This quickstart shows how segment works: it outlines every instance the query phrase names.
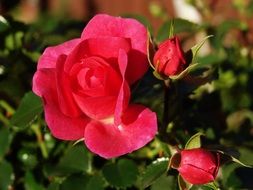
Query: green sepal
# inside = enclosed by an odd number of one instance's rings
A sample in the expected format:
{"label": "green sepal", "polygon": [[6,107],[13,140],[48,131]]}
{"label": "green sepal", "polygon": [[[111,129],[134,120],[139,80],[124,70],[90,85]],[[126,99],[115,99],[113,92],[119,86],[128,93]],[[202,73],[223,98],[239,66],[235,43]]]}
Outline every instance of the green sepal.
{"label": "green sepal", "polygon": [[194,46],[184,54],[188,56],[192,59],[186,61],[190,62],[189,63],[189,66],[187,68],[177,75],[171,76],[169,77],[173,80],[178,80],[183,78],[188,75],[191,71],[197,67],[199,63],[196,62],[196,58],[200,49],[204,44],[207,40],[208,39],[214,35],[211,35],[207,36],[199,43]]}
{"label": "green sepal", "polygon": [[152,61],[150,59],[150,44],[152,44],[151,48],[152,47],[153,49],[153,43],[150,32],[148,30],[147,41],[147,56],[149,64],[154,71],[156,70],[156,69],[152,63]]}
{"label": "green sepal", "polygon": [[200,148],[201,146],[201,136],[204,136],[204,134],[199,132],[200,133],[197,133],[191,137],[188,141],[185,146],[185,149],[189,149]]}
{"label": "green sepal", "polygon": [[174,20],[173,18],[170,22],[169,33],[169,38],[172,38],[174,35]]}
{"label": "green sepal", "polygon": [[84,140],[84,138],[80,138],[82,139],[76,140],[73,144],[73,146],[77,145],[79,142],[83,142]]}
{"label": "green sepal", "polygon": [[182,175],[178,175],[178,185],[180,190],[190,190],[191,189],[193,185],[185,181],[181,176]]}
{"label": "green sepal", "polygon": [[161,75],[155,70],[154,69],[153,74],[157,79],[162,80],[167,80],[169,78],[166,78]]}
{"label": "green sepal", "polygon": [[214,183],[216,182],[213,182],[209,183],[203,185],[214,190],[220,190],[219,186],[218,188],[217,185]]}
{"label": "green sepal", "polygon": [[183,78],[187,75],[189,75],[187,74],[191,72],[190,71],[194,69],[198,64],[196,63],[194,64],[189,65],[185,70],[183,70],[180,74],[172,76],[169,77],[173,80],[178,80]]}
{"label": "green sepal", "polygon": [[202,41],[191,48],[192,54],[193,55],[191,63],[193,63],[194,64],[196,60],[196,58],[200,49],[205,43],[209,38],[213,37],[213,35],[208,35],[210,36],[206,36]]}
{"label": "green sepal", "polygon": [[221,154],[229,157],[230,161],[232,161],[241,165],[245,167],[252,168],[253,168],[253,166],[246,164],[242,163],[241,161],[229,154],[224,152],[225,151],[217,150],[216,151]]}

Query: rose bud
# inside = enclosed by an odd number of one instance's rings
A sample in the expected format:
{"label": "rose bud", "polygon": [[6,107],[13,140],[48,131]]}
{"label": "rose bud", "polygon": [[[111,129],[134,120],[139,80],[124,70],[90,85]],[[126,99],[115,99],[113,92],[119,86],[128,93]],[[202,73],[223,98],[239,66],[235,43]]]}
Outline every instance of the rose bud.
{"label": "rose bud", "polygon": [[218,153],[214,153],[209,151],[202,148],[197,148],[193,149],[183,150],[180,152],[181,158],[180,164],[177,169],[184,180],[192,184],[205,184],[214,181],[217,175],[219,168],[219,164],[220,158]]}
{"label": "rose bud", "polygon": [[181,47],[180,42],[177,36],[174,37],[169,39],[168,39],[159,45],[158,49],[155,54],[153,59],[153,63],[155,67],[157,72],[162,75],[169,76],[177,75],[181,73],[187,66],[187,64],[185,58],[184,53]]}

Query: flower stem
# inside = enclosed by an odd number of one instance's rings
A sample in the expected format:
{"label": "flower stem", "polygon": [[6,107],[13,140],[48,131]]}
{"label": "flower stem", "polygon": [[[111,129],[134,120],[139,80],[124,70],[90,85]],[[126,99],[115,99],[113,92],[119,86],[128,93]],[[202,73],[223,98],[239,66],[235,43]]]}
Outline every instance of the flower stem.
{"label": "flower stem", "polygon": [[166,133],[167,131],[167,127],[169,123],[169,99],[170,95],[171,81],[172,80],[168,79],[164,81],[164,99],[163,116],[163,125],[162,123],[161,131],[162,133]]}
{"label": "flower stem", "polygon": [[176,138],[175,135],[170,132],[169,134],[167,130],[168,128],[168,126],[173,119],[170,117],[172,116],[170,112],[169,113],[170,106],[173,107],[173,105],[170,105],[172,96],[174,92],[175,89],[173,88],[171,79],[166,79],[168,80],[164,80],[164,100],[163,115],[162,124],[160,128],[159,127],[159,132],[161,140],[173,146],[176,146],[178,143]]}
{"label": "flower stem", "polygon": [[44,141],[40,130],[39,125],[35,124],[34,123],[31,127],[35,134],[37,138],[37,141],[41,150],[42,155],[46,160],[48,157],[48,152]]}

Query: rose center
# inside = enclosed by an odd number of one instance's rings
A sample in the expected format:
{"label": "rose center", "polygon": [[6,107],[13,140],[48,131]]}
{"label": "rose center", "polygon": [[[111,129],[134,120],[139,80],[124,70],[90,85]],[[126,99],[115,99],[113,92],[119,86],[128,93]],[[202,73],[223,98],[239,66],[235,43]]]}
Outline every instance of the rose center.
{"label": "rose center", "polygon": [[79,85],[82,89],[82,90],[86,92],[86,93],[90,91],[96,90],[96,94],[103,94],[104,92],[104,88],[105,74],[103,70],[99,68],[95,69],[87,67],[85,67],[80,70],[77,75],[77,80]]}

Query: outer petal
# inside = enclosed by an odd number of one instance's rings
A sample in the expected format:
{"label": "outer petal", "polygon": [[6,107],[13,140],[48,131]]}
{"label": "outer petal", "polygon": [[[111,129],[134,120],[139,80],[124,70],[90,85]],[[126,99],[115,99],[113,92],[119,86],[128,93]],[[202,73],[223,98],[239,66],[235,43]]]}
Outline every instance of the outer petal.
{"label": "outer petal", "polygon": [[192,184],[205,184],[209,182],[214,181],[214,176],[206,171],[196,167],[192,165],[184,165],[183,167],[179,168],[180,175],[187,181]]}
{"label": "outer petal", "polygon": [[73,117],[77,117],[81,115],[82,113],[74,100],[73,94],[72,93],[71,86],[70,82],[69,77],[63,70],[65,61],[66,59],[66,55],[60,55],[57,61],[56,66],[56,86],[59,104],[60,109],[66,116]]}
{"label": "outer petal", "polygon": [[54,69],[39,69],[35,74],[33,80],[33,90],[35,93],[43,98],[44,105],[45,119],[48,126],[54,137],[65,140],[77,140],[83,138],[84,130],[86,126],[89,121],[87,117],[83,115],[78,118],[69,117],[63,114],[59,108],[58,102],[58,98],[56,90],[56,75]]}
{"label": "outer petal", "polygon": [[37,69],[46,68],[55,68],[56,66],[56,62],[59,56],[59,55],[64,54],[68,55],[73,49],[80,41],[80,39],[75,39],[68,41],[56,46],[46,48],[42,55],[41,55],[39,60],[38,62]]}
{"label": "outer petal", "polygon": [[193,163],[195,167],[205,169],[207,172],[212,173],[213,173],[215,169],[218,164],[218,160],[216,155],[211,152],[201,148],[197,148],[195,149],[183,150],[181,153],[181,157],[182,157],[180,165],[193,165]]}
{"label": "outer petal", "polygon": [[129,153],[142,147],[154,138],[155,134],[157,130],[157,123],[156,114],[150,111],[149,109],[139,105],[132,105],[127,109],[122,117],[122,123],[119,125],[115,125],[112,123],[102,123],[95,121],[93,121],[87,125],[84,136],[87,147],[93,152],[105,158],[110,158],[120,156]]}
{"label": "outer petal", "polygon": [[129,65],[127,71],[127,79],[130,84],[141,78],[147,70],[149,66],[147,59],[147,31],[144,25],[143,25],[134,19],[129,19],[117,17],[113,17],[105,14],[99,14],[94,17],[90,21],[87,25],[83,31],[81,38],[84,39],[105,37],[118,37],[127,38],[131,40],[132,49],[130,54],[130,58]]}

